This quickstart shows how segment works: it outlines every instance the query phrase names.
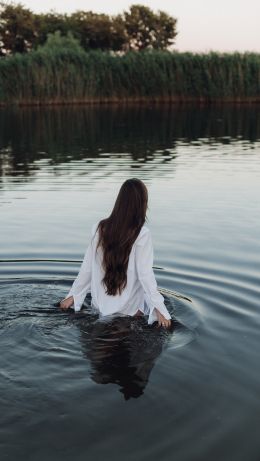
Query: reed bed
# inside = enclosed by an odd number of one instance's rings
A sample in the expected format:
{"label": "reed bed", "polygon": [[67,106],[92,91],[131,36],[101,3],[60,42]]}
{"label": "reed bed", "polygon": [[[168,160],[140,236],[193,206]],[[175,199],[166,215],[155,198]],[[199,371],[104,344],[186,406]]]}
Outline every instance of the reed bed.
{"label": "reed bed", "polygon": [[132,51],[120,56],[98,50],[87,52],[79,48],[55,49],[46,49],[42,48],[26,54],[16,54],[0,59],[0,104],[42,104],[81,103],[153,101],[158,102],[183,102],[188,101],[211,102],[218,101],[255,102],[260,101],[260,54],[254,53],[220,53],[212,52],[207,54],[171,52],[167,51]]}

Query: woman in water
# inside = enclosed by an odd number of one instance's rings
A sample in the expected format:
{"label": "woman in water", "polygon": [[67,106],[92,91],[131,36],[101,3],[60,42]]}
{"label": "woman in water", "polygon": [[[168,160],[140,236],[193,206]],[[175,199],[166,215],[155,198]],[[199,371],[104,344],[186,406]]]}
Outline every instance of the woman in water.
{"label": "woman in water", "polygon": [[171,327],[171,317],[164,303],[164,299],[158,290],[153,270],[153,247],[150,230],[145,224],[148,205],[148,192],[144,183],[140,179],[133,178],[125,181],[120,188],[114,207],[109,217],[102,220],[92,225],[91,240],[87,248],[77,277],[74,281],[68,295],[60,303],[60,308],[64,310],[74,306],[75,313],[80,310],[84,301],[87,292],[91,292],[92,305],[102,315],[120,314],[134,316],[148,314],[148,324],[158,321],[158,326]]}

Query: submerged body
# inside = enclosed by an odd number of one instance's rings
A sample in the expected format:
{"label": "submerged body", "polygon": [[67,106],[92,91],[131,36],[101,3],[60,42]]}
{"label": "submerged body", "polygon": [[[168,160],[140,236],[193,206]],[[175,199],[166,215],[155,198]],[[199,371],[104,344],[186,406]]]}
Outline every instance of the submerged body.
{"label": "submerged body", "polygon": [[121,293],[114,296],[106,294],[106,289],[102,282],[104,275],[104,271],[102,265],[102,248],[97,246],[98,239],[97,222],[92,226],[91,235],[91,240],[86,250],[78,275],[65,299],[73,297],[74,310],[79,311],[83,303],[87,293],[90,292],[92,299],[92,306],[99,311],[101,315],[108,315],[117,313],[134,316],[140,311],[145,314],[148,314],[148,324],[152,324],[157,319],[156,308],[165,318],[170,321],[171,317],[164,303],[164,297],[159,293],[153,270],[153,248],[151,234],[149,228],[145,225],[143,225],[139,234],[134,242],[129,255],[129,259],[127,271],[127,282],[126,286]]}

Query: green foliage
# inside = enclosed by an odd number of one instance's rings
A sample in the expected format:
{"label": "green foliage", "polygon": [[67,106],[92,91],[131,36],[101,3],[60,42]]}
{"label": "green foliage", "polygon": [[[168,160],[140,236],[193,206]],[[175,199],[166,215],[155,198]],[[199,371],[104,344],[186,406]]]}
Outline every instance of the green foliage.
{"label": "green foliage", "polygon": [[[60,32],[62,36],[66,36],[71,29],[66,14],[54,13],[54,12],[35,14],[35,24],[36,22],[35,31],[35,39],[33,40],[32,47],[35,49],[40,45],[44,44],[48,38],[48,34],[53,34],[57,31],[61,31]],[[73,30],[73,35],[76,35]]]}
{"label": "green foliage", "polygon": [[78,10],[70,15],[52,12],[37,14],[26,8],[20,3],[7,4],[0,0],[0,55],[4,56],[18,52],[24,53],[43,45],[50,35],[59,30],[62,36],[67,36],[69,31],[78,39],[82,47],[87,51],[94,49],[118,51],[126,51],[130,49],[143,49],[147,48],[164,49],[173,44],[176,33],[176,19],[161,11],[154,13],[150,8],[140,5],[132,5],[129,12],[125,11],[121,14],[114,16]]}
{"label": "green foliage", "polygon": [[78,11],[70,15],[68,20],[70,29],[74,32],[79,39],[82,47],[86,50],[94,49],[107,50],[121,50],[127,38],[125,32],[125,28],[121,17],[120,16],[113,18],[105,14],[97,14],[90,11]]}
{"label": "green foliage", "polygon": [[49,33],[47,35],[47,39],[44,45],[38,47],[37,50],[40,51],[53,52],[58,51],[59,53],[62,49],[66,50],[73,51],[76,53],[83,51],[79,41],[73,35],[71,31],[68,31],[66,37],[65,35],[61,35],[61,31],[57,29],[53,34]]}
{"label": "green foliage", "polygon": [[174,43],[174,39],[177,34],[176,27],[177,20],[171,17],[166,13],[159,11],[157,15],[148,7],[137,4],[131,6],[129,13],[124,11],[124,20],[127,34],[129,38],[129,47],[132,49],[142,50],[147,48],[160,49],[165,49]]}
{"label": "green foliage", "polygon": [[17,53],[11,56],[0,59],[0,103],[28,104],[43,103],[123,101],[184,101],[193,100],[209,102],[221,100],[236,101],[251,100],[260,100],[260,54],[252,53],[212,53],[206,54],[182,53],[158,50],[130,51],[121,55],[95,50],[85,52],[77,40],[69,33],[65,38],[59,33],[49,36],[45,45],[29,53],[23,54]]}
{"label": "green foliage", "polygon": [[17,52],[23,53],[28,51],[32,48],[32,44],[36,36],[36,18],[32,11],[26,8],[20,3],[16,5],[10,4],[5,4],[4,2],[0,2],[0,7],[1,11],[0,16],[0,38],[1,42],[0,49],[0,55],[11,54]]}

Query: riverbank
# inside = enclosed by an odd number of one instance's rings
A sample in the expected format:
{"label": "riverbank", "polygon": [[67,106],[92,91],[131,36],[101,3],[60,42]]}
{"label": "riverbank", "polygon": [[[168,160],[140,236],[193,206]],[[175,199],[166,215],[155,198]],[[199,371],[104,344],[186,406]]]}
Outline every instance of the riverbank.
{"label": "riverbank", "polygon": [[260,53],[213,53],[203,54],[157,51],[129,52],[123,55],[113,55],[107,52],[96,51],[86,52],[80,49],[46,49],[42,48],[26,54],[17,54],[0,59],[0,105],[44,105],[77,104],[107,104],[196,103],[202,104],[215,103],[260,103]]}
{"label": "riverbank", "polygon": [[216,98],[218,99],[198,99],[200,98],[186,99],[177,98],[159,99],[155,100],[151,98],[143,99],[135,99],[131,98],[127,99],[112,99],[112,98],[96,100],[85,99],[77,100],[68,100],[64,101],[60,100],[28,101],[22,101],[11,103],[0,103],[1,108],[13,106],[22,107],[37,107],[60,106],[75,105],[73,106],[84,105],[95,106],[100,105],[104,106],[108,105],[119,106],[125,105],[126,106],[157,106],[173,104],[178,105],[185,105],[196,104],[200,106],[205,106],[210,104],[218,106],[219,105],[256,105],[260,104],[260,97],[250,99],[246,98],[240,99]]}

